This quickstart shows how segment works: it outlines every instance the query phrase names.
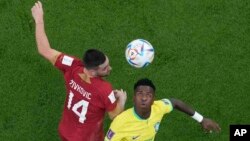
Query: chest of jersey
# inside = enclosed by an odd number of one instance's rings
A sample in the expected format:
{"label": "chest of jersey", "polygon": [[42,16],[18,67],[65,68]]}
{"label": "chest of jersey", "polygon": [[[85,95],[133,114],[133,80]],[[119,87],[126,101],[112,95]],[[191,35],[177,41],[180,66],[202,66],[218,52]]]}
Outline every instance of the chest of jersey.
{"label": "chest of jersey", "polygon": [[151,114],[150,118],[145,120],[141,119],[134,114],[129,118],[127,118],[127,121],[123,124],[127,126],[125,126],[122,128],[121,129],[122,131],[118,132],[123,136],[122,140],[127,141],[153,141],[155,136],[155,135],[159,129],[161,120],[163,116],[163,114],[162,114],[157,111],[153,110]]}

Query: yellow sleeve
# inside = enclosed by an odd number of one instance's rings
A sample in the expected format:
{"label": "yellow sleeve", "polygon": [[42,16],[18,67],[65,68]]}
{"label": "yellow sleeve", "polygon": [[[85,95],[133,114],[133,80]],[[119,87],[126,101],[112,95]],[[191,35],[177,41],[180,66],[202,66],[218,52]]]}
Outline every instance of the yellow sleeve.
{"label": "yellow sleeve", "polygon": [[161,99],[160,101],[162,102],[164,114],[169,113],[173,110],[173,107],[171,101],[168,99]]}
{"label": "yellow sleeve", "polygon": [[114,130],[110,127],[105,137],[105,141],[115,141],[116,135],[115,136],[116,132],[114,131],[112,131]]}

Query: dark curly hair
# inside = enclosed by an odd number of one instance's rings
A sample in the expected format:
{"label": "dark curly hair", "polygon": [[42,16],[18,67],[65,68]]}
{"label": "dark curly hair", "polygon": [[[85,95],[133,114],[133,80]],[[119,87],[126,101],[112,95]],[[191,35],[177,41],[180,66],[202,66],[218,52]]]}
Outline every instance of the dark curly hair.
{"label": "dark curly hair", "polygon": [[139,80],[134,84],[134,90],[138,89],[137,88],[137,87],[142,86],[150,86],[155,92],[156,90],[155,86],[152,81],[147,78],[144,78]]}

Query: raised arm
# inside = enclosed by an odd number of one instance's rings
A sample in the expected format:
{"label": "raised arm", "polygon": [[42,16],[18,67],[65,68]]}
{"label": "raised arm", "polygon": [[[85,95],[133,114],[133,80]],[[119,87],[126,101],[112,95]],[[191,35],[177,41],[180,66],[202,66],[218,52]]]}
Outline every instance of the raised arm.
{"label": "raised arm", "polygon": [[51,48],[46,34],[45,31],[43,15],[43,12],[42,3],[39,1],[35,3],[31,10],[32,11],[32,15],[34,19],[35,23],[35,35],[36,39],[37,47],[39,54],[43,56],[44,58],[48,60],[53,64],[54,64],[56,60],[60,53],[60,52],[56,50]]}
{"label": "raised arm", "polygon": [[194,110],[189,106],[182,101],[177,99],[170,99],[171,103],[172,103],[173,107],[174,108],[180,111],[185,113],[190,116],[192,116],[192,118],[199,122],[203,128],[206,132],[210,132],[214,131],[219,132],[221,129],[219,125],[214,121],[208,118],[203,117],[203,116]]}
{"label": "raised arm", "polygon": [[120,90],[116,90],[114,91],[115,95],[116,99],[117,99],[117,103],[116,108],[112,111],[108,112],[108,114],[110,118],[110,119],[114,120],[113,119],[124,110],[125,103],[127,98],[127,94],[126,91]]}

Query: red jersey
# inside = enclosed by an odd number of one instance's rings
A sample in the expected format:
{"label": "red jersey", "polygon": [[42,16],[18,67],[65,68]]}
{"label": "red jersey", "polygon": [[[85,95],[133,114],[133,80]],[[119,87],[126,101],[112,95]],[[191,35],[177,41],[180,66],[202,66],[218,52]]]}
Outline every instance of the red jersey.
{"label": "red jersey", "polygon": [[55,62],[55,66],[63,72],[65,81],[66,89],[66,98],[64,106],[64,110],[62,116],[59,126],[59,132],[61,136],[62,140],[75,141],[104,141],[103,121],[106,111],[112,111],[116,106],[116,101],[111,84],[104,80],[100,77],[96,77],[90,78],[89,82],[84,81],[80,76],[80,74],[84,74],[84,67],[82,61],[74,57],[69,56],[64,54],[60,54]]}

